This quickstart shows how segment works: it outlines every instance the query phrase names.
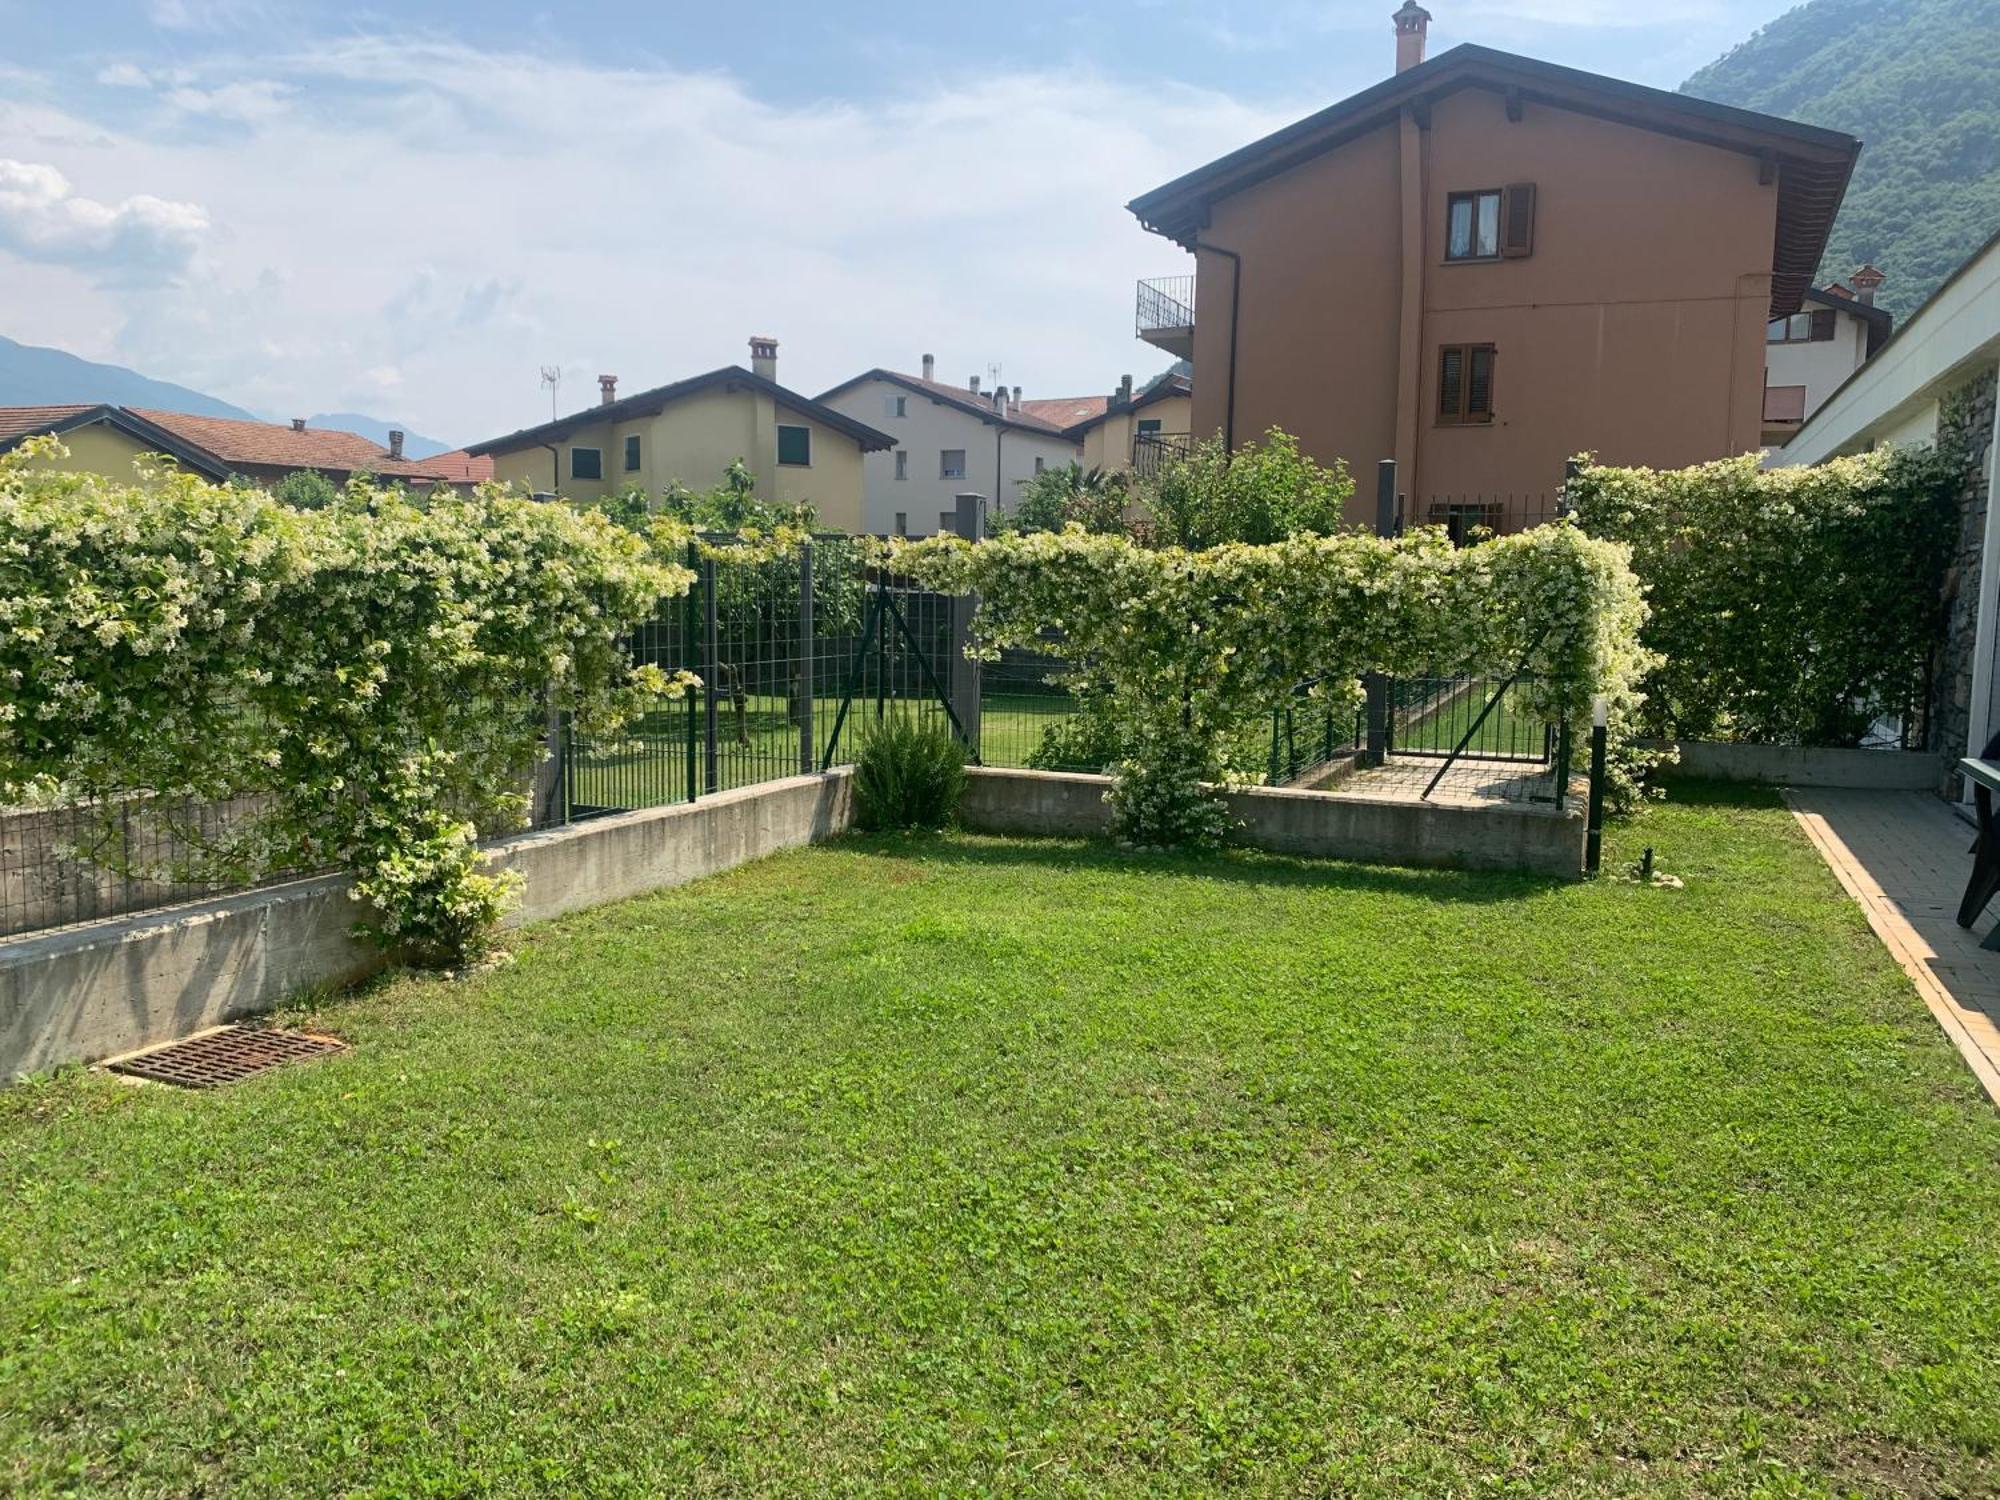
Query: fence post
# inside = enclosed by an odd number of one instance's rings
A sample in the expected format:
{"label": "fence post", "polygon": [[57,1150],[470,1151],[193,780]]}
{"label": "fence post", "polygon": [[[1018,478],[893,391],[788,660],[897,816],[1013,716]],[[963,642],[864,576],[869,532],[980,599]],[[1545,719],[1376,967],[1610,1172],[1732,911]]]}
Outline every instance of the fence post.
{"label": "fence post", "polygon": [[[690,540],[687,550],[687,564],[694,577],[684,598],[681,661],[685,661],[694,648],[698,619],[697,594],[701,586],[701,565],[698,542]],[[699,695],[690,690],[686,695],[687,710],[684,749],[684,780],[686,801],[693,802],[698,796],[698,727]]]}
{"label": "fence post", "polygon": [[567,789],[568,771],[566,716],[551,696],[546,699],[544,739],[547,757],[536,767],[532,823],[537,829],[569,822]]}
{"label": "fence post", "polygon": [[[972,621],[978,602],[976,594],[953,596],[950,605],[951,649],[950,673],[947,682],[953,711],[962,730],[967,754],[976,764],[979,759],[981,736],[980,702],[981,696],[981,664],[967,655],[973,643]],[[958,536],[975,543],[984,538],[984,498],[976,492],[957,493],[951,529]]]}
{"label": "fence post", "polygon": [[1558,497],[1557,512],[1559,518],[1566,518],[1574,514],[1574,507],[1570,495],[1570,484],[1580,475],[1583,465],[1579,459],[1573,457],[1565,461],[1563,485]]}
{"label": "fence post", "polygon": [[1599,871],[1601,864],[1602,831],[1608,732],[1608,699],[1599,694],[1593,701],[1591,754],[1584,872],[1593,874]]}
{"label": "fence post", "polygon": [[705,760],[704,790],[711,795],[719,790],[719,765],[717,719],[717,685],[719,678],[718,608],[716,593],[716,563],[713,554],[703,556],[701,571],[703,591],[703,653]]}
{"label": "fence post", "polygon": [[814,578],[813,544],[809,537],[800,544],[800,601],[798,631],[799,730],[800,734],[799,761],[801,774],[810,774],[816,770],[815,699],[814,667],[815,662]]}
{"label": "fence post", "polygon": [[[1366,701],[1366,741],[1364,751],[1364,764],[1371,767],[1381,766],[1386,760],[1389,748],[1389,682],[1385,675],[1377,671],[1364,673],[1363,683]],[[1397,463],[1393,458],[1378,461],[1375,533],[1381,537],[1393,537],[1397,530]]]}

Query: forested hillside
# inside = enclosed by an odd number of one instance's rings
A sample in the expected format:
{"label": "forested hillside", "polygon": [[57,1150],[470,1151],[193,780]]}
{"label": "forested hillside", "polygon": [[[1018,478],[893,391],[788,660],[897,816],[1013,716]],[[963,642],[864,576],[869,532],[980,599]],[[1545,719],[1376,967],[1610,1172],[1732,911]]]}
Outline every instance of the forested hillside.
{"label": "forested hillside", "polygon": [[1878,300],[1902,318],[1915,309],[1951,271],[2000,229],[2000,0],[1808,0],[1684,83],[1689,94],[1849,132],[1864,140],[1863,153],[1821,267],[1821,281],[1841,277],[1865,261],[1879,265],[1889,278]]}

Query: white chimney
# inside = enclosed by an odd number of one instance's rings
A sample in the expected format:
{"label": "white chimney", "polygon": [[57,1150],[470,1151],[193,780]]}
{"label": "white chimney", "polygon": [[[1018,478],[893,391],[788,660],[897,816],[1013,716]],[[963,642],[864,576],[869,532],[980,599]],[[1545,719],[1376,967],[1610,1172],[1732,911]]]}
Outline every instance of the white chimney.
{"label": "white chimney", "polygon": [[600,374],[598,381],[600,389],[600,405],[612,405],[616,399],[616,392],[617,376],[609,374]]}
{"label": "white chimney", "polygon": [[927,353],[922,356],[922,379],[927,382],[935,382],[935,358],[933,354]]}
{"label": "white chimney", "polygon": [[977,375],[968,376],[967,388],[975,396],[979,394],[980,390],[980,379],[982,378]]}
{"label": "white chimney", "polygon": [[389,442],[389,457],[393,460],[402,460],[404,456],[405,433],[401,430],[391,429],[388,434]]}
{"label": "white chimney", "polygon": [[1022,387],[1016,384],[1012,389],[1012,407],[1018,415],[1021,404],[1022,396]]}
{"label": "white chimney", "polygon": [[753,373],[761,378],[775,382],[776,377],[778,342],[767,336],[754,336],[750,339],[751,367]]}

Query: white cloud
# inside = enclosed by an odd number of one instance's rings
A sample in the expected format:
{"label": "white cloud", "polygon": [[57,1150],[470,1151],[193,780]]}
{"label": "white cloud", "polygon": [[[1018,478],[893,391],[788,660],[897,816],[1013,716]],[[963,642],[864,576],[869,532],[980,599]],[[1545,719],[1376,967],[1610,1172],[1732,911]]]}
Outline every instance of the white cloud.
{"label": "white cloud", "polygon": [[[878,102],[774,105],[729,76],[656,66],[615,69],[405,36],[324,40],[295,55],[203,67],[163,88],[234,101],[226,140],[165,117],[109,141],[48,154],[73,177],[200,202],[214,226],[185,285],[142,297],[76,294],[79,328],[115,321],[125,361],[265,411],[364,409],[395,371],[399,415],[460,442],[516,427],[547,410],[538,367],[617,373],[628,391],[744,359],[750,332],[780,337],[780,380],[811,393],[872,364],[913,365],[928,350],[960,374],[997,362],[1033,396],[1110,389],[1121,373],[1157,370],[1167,360],[1130,337],[1134,278],[1185,269],[1183,252],[1137,227],[1123,201],[1324,102],[1243,105],[1218,94],[1167,85],[1131,87],[1090,71],[1005,72]],[[32,128],[86,139],[88,122],[41,115]],[[0,157],[28,123],[0,108]]]}
{"label": "white cloud", "polygon": [[163,96],[171,106],[186,113],[249,123],[268,120],[283,112],[286,98],[292,91],[288,85],[270,80],[250,80],[228,83],[209,89],[186,86],[172,88]]}
{"label": "white cloud", "polygon": [[1488,19],[1542,26],[1554,25],[1581,28],[1606,28],[1655,29],[1718,19],[1724,12],[1723,0],[1669,0],[1666,4],[1634,5],[1627,0],[1466,0],[1464,16],[1470,20]]}
{"label": "white cloud", "polygon": [[95,82],[108,87],[145,89],[151,86],[151,79],[143,69],[127,60],[104,66],[95,76]]}
{"label": "white cloud", "polygon": [[147,284],[187,269],[210,225],[200,206],[139,193],[110,204],[77,195],[65,175],[53,165],[0,158],[0,246],[28,260],[74,266],[111,282]]}

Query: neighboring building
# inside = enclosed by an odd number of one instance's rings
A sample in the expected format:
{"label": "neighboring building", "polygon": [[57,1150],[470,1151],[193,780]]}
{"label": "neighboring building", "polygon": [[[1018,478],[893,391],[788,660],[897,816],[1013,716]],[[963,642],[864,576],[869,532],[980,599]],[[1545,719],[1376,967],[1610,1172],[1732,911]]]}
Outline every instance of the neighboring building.
{"label": "neighboring building", "polygon": [[1391,79],[1133,200],[1137,218],[1195,255],[1195,276],[1140,284],[1138,333],[1194,364],[1193,431],[1243,445],[1278,425],[1319,461],[1345,458],[1360,480],[1355,519],[1373,514],[1372,468],[1391,457],[1421,520],[1432,496],[1542,495],[1560,484],[1565,458],[1587,448],[1609,463],[1678,466],[1760,446],[1766,322],[1799,312],[1860,147],[1850,136],[1468,44],[1423,61],[1427,12],[1408,0],[1395,17],[1399,71]]}
{"label": "neighboring building", "polygon": [[740,459],[754,475],[759,498],[785,504],[810,504],[828,528],[853,532],[863,530],[863,457],[892,447],[890,435],[776,383],[777,342],[762,337],[751,339],[752,369],[730,366],[619,399],[614,376],[600,376],[600,405],[469,447],[467,453],[491,457],[497,478],[527,491],[589,501],[632,488],[657,496],[676,483],[698,491],[720,484],[729,466]]}
{"label": "neighboring building", "polygon": [[1873,266],[1863,266],[1850,277],[1851,286],[1835,282],[1824,288],[1808,288],[1800,311],[1786,318],[1772,319],[1767,326],[1763,437],[1766,444],[1782,443],[1858,368],[1879,349],[1890,333],[1893,321],[1887,310],[1875,306],[1875,295],[1886,277]]}
{"label": "neighboring building", "polygon": [[1189,444],[1193,412],[1191,381],[1185,376],[1168,373],[1134,396],[1130,375],[1123,378],[1119,391],[1103,403],[1103,409],[1068,428],[1065,435],[1081,443],[1083,467],[1151,474],[1168,458],[1185,453]]}
{"label": "neighboring building", "polygon": [[144,453],[161,454],[189,471],[218,482],[238,477],[269,483],[309,468],[340,484],[357,472],[420,486],[443,483],[463,488],[492,477],[491,465],[460,450],[417,460],[402,455],[403,433],[392,430],[387,448],[362,435],[337,429],[309,428],[302,418],[285,425],[102,404],[0,408],[0,453],[33,435],[53,434],[70,450],[66,458],[48,461],[49,466],[72,472],[97,472],[123,478],[131,474],[134,460]]}
{"label": "neighboring building", "polygon": [[2000,386],[2000,234],[1953,275],[1808,417],[1783,448],[1766,457],[1768,467],[1808,464],[1889,444],[1946,442],[1964,452],[1967,462],[1960,499],[1960,541],[1953,568],[1947,633],[1937,663],[1930,746],[1953,761],[1961,755],[1979,755],[2000,725],[2000,525],[1992,524],[1991,499],[2000,489],[2000,444],[1995,435],[1996,386]]}
{"label": "neighboring building", "polygon": [[1019,386],[982,392],[977,375],[961,387],[937,381],[934,356],[925,353],[920,377],[877,367],[823,392],[821,402],[856,419],[883,427],[894,439],[887,451],[872,453],[866,461],[866,529],[872,533],[923,536],[939,531],[960,493],[980,493],[999,511],[1011,509],[1021,486],[1047,467],[1066,465],[1078,456],[1078,445],[1064,434],[1063,423],[1034,413],[1073,403],[1048,401],[1023,402]]}

